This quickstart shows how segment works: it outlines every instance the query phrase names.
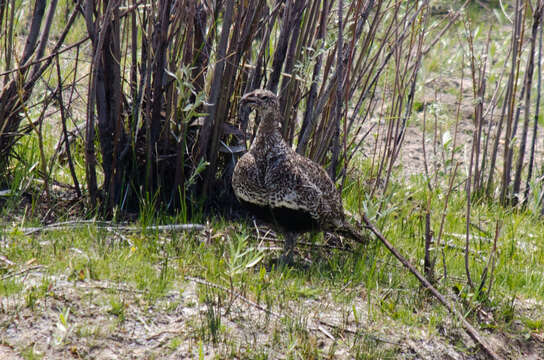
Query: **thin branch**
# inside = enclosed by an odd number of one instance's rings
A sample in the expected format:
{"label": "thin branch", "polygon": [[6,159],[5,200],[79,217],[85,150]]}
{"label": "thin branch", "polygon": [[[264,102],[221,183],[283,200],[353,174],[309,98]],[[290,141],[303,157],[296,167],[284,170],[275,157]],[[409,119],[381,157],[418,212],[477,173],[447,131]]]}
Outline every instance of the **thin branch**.
{"label": "thin branch", "polygon": [[19,276],[24,274],[44,267],[43,265],[35,265],[17,272],[9,273],[5,275],[1,278],[1,281],[3,281],[12,277]]}
{"label": "thin branch", "polygon": [[492,359],[502,359],[490,346],[478,332],[464,317],[462,313],[458,310],[436,289],[433,286],[413,265],[396,250],[393,246],[381,233],[363,212],[363,220],[369,230],[371,230],[394,256],[415,276],[424,287],[430,291],[432,295],[436,297],[462,324],[472,339],[477,342]]}
{"label": "thin branch", "polygon": [[93,225],[98,229],[103,229],[107,231],[127,231],[131,232],[152,231],[183,231],[202,230],[206,229],[206,225],[196,224],[173,224],[165,225],[145,226],[147,227],[140,226],[118,225],[111,224],[111,225],[100,224],[93,221],[79,221],[77,222],[64,222],[40,227],[18,228],[17,230],[22,232],[26,235],[36,234],[35,233],[52,231],[67,230]]}

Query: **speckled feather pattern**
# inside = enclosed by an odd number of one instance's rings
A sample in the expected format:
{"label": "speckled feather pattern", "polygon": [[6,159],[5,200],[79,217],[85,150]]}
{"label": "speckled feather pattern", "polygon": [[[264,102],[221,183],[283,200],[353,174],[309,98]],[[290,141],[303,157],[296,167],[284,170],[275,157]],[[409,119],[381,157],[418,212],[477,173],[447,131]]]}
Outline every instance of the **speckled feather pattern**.
{"label": "speckled feather pattern", "polygon": [[341,197],[333,182],[321,166],[291,149],[281,136],[279,125],[280,121],[277,98],[271,92],[264,90],[256,90],[253,98],[261,102],[255,106],[261,115],[261,121],[255,138],[248,152],[241,157],[237,163],[233,174],[232,183],[235,194],[239,199],[256,205],[273,208],[285,208],[307,212],[319,225],[322,230],[337,231],[345,227],[344,214]]}

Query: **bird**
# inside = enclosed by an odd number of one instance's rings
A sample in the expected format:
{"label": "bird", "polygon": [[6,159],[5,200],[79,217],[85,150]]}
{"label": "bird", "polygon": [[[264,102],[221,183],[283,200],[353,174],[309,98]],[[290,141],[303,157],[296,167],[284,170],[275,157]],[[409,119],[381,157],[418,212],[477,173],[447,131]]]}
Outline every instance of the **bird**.
{"label": "bird", "polygon": [[258,218],[267,222],[284,235],[285,240],[283,254],[280,259],[281,263],[291,264],[293,260],[293,253],[298,235],[303,233],[324,231],[351,238],[359,243],[366,243],[366,239],[347,221],[340,193],[327,173],[319,164],[296,152],[286,143],[281,133],[282,118],[278,97],[273,92],[263,89],[256,89],[242,96],[240,103],[240,108],[247,106],[256,111],[260,120],[255,137],[248,151],[237,161],[232,177],[232,188],[238,201]]}

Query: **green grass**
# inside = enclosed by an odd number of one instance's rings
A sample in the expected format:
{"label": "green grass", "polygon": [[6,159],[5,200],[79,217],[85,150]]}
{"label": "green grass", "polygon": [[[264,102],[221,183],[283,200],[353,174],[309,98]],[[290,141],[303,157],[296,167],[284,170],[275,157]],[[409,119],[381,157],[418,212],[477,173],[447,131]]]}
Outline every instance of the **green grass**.
{"label": "green grass", "polygon": [[[353,358],[394,358],[398,349],[372,339],[382,326],[423,328],[431,337],[451,317],[437,302],[421,291],[419,283],[377,242],[364,248],[356,247],[354,253],[318,248],[299,248],[312,263],[304,265],[299,257],[297,266],[279,269],[271,263],[279,253],[260,249],[250,226],[217,220],[212,223],[210,241],[197,233],[162,233],[146,230],[140,233],[117,235],[92,225],[70,231],[57,231],[27,236],[16,230],[3,229],[3,238],[7,245],[2,254],[22,268],[30,261],[43,266],[44,280],[38,285],[25,287],[18,277],[0,281],[0,292],[5,298],[22,297],[26,308],[37,309],[51,295],[48,289],[60,275],[76,286],[80,283],[103,281],[141,291],[141,307],[163,302],[162,309],[170,313],[179,307],[203,306],[203,311],[193,319],[192,342],[216,345],[228,353],[243,354],[249,358],[266,358],[270,347],[250,351],[231,337],[235,300],[228,291],[233,291],[282,316],[281,320],[268,318],[267,342],[283,347],[288,358],[323,358],[335,347],[318,347],[318,337],[307,327],[311,314],[304,310],[304,304],[324,302],[324,314],[341,310],[345,328],[359,328],[363,333],[351,338],[352,344],[344,344]],[[492,287],[487,296],[488,280],[484,286],[485,294],[475,294],[466,286],[463,253],[464,239],[454,234],[464,234],[465,194],[458,192],[452,195],[446,218],[443,240],[452,246],[443,248],[448,277],[439,279],[437,286],[442,293],[450,294],[455,287],[459,298],[457,304],[472,321],[477,324],[477,308],[492,312],[494,321],[484,327],[508,332],[515,320],[522,323],[527,332],[542,330],[542,317],[532,318],[518,309],[524,298],[544,302],[544,245],[537,239],[544,229],[542,220],[528,212],[508,210],[483,201],[474,202],[471,219],[482,231],[473,229],[472,234],[483,238],[471,242],[470,268],[473,281],[478,285],[493,243],[485,239],[492,237],[496,220],[504,222],[498,242],[498,254]],[[387,205],[376,219],[383,232],[405,256],[418,266],[423,258],[424,212],[426,201],[430,198],[433,230],[437,231],[444,197],[439,191],[431,192],[417,180],[403,184],[393,184]],[[114,288],[102,298],[93,299],[120,327],[128,318],[126,298]],[[197,303],[185,304],[182,300],[189,277],[197,277],[228,290],[199,285]],[[362,191],[353,184],[346,192],[346,204],[357,204]],[[188,338],[173,337],[168,345],[173,351]],[[433,252],[437,257],[436,275],[443,274],[441,252]],[[76,331],[92,338],[97,332],[91,326]],[[362,199],[370,213],[378,206],[372,199]],[[172,292],[178,293],[181,300],[164,302]],[[164,222],[168,217],[159,218],[154,222]],[[322,243],[322,236],[313,240]]]}

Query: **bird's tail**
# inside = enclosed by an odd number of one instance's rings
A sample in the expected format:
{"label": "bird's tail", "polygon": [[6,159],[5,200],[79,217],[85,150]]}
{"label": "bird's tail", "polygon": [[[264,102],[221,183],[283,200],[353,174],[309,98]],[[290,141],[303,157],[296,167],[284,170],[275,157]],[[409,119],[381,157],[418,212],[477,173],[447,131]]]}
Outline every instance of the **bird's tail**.
{"label": "bird's tail", "polygon": [[370,238],[369,236],[365,236],[361,231],[357,229],[352,225],[346,222],[344,222],[343,226],[336,231],[339,235],[346,237],[348,237],[361,244],[365,245],[369,243],[370,242]]}

